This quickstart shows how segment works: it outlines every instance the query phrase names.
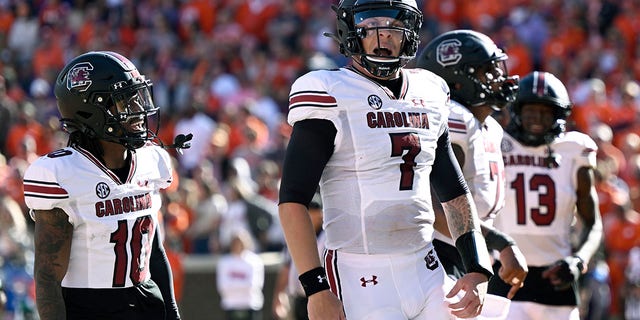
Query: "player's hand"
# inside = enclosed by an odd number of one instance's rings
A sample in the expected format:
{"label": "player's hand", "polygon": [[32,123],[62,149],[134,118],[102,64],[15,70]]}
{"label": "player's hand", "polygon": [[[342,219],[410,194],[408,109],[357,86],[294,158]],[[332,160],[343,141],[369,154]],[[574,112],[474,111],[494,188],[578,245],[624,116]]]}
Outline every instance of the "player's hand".
{"label": "player's hand", "polygon": [[453,287],[446,297],[448,299],[452,298],[462,291],[464,291],[464,295],[458,302],[450,304],[448,308],[452,309],[451,313],[458,318],[470,318],[478,316],[482,309],[487,291],[488,285],[488,280],[487,275],[481,273],[474,272],[465,274],[462,278],[458,279]]}
{"label": "player's hand", "polygon": [[557,261],[549,267],[542,273],[542,277],[549,280],[554,287],[555,290],[566,290],[577,280],[582,273],[586,272],[586,269],[582,260],[574,255]]}
{"label": "player's hand", "polygon": [[288,297],[286,293],[281,292],[277,294],[273,297],[272,307],[272,311],[274,319],[286,319],[290,309],[290,303]]}
{"label": "player's hand", "polygon": [[512,286],[507,295],[507,299],[512,299],[518,290],[524,286],[524,281],[528,272],[527,264],[524,256],[517,246],[508,246],[501,250],[499,259],[501,266],[498,272],[499,277],[506,283]]}
{"label": "player's hand", "polygon": [[347,320],[343,310],[343,305],[336,295],[329,290],[324,290],[311,295],[308,299],[307,307],[309,320]]}

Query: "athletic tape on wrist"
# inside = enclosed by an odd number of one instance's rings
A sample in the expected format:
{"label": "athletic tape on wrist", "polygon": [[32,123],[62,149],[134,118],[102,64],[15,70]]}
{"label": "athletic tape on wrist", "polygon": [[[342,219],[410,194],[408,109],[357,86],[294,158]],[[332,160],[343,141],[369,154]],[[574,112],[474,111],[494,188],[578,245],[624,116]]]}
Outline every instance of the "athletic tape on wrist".
{"label": "athletic tape on wrist", "polygon": [[325,270],[323,267],[318,267],[304,273],[299,276],[299,280],[304,290],[307,297],[324,290],[330,289]]}
{"label": "athletic tape on wrist", "polygon": [[463,234],[457,238],[455,244],[460,254],[467,273],[476,272],[485,274],[489,279],[493,274],[488,252],[486,245],[481,233],[479,231],[475,230]]}

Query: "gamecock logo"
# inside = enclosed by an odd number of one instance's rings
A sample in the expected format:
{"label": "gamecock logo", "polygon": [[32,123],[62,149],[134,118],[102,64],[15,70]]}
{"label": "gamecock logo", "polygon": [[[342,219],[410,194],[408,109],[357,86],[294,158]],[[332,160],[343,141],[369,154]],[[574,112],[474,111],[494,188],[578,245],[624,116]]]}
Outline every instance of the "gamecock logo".
{"label": "gamecock logo", "polygon": [[424,259],[426,263],[426,267],[430,270],[434,270],[439,267],[437,266],[439,265],[438,260],[433,250],[430,250],[427,254]]}
{"label": "gamecock logo", "polygon": [[91,75],[90,71],[94,69],[92,65],[88,62],[83,62],[75,65],[71,68],[67,75],[67,89],[71,90],[73,89],[82,92],[86,91],[92,83],[90,76]]}
{"label": "gamecock logo", "polygon": [[456,39],[450,39],[444,41],[438,45],[436,49],[437,55],[436,59],[438,63],[444,67],[457,64],[462,58],[462,54],[460,52],[461,42]]}

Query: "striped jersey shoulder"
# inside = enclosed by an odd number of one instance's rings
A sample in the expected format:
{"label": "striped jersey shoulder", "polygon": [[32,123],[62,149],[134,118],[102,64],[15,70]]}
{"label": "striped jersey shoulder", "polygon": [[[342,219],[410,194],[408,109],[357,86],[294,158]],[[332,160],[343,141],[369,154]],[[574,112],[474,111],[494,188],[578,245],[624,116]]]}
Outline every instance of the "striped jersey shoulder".
{"label": "striped jersey shoulder", "polygon": [[27,197],[49,199],[68,199],[70,194],[55,181],[38,180],[26,179],[23,181],[24,189],[24,196]]}
{"label": "striped jersey shoulder", "polygon": [[448,123],[449,131],[452,132],[466,134],[467,132],[467,124],[461,119],[448,118]]}
{"label": "striped jersey shoulder", "polygon": [[449,131],[454,133],[467,134],[469,130],[470,123],[473,119],[473,114],[465,107],[457,102],[452,100],[449,104],[450,110],[448,120]]}
{"label": "striped jersey shoulder", "polygon": [[299,107],[315,107],[326,108],[337,107],[337,102],[335,98],[330,95],[325,91],[299,91],[291,93],[289,97],[289,110]]}
{"label": "striped jersey shoulder", "polygon": [[342,74],[342,70],[315,70],[317,71],[312,71],[298,78],[292,85],[289,97],[289,110],[301,107],[333,108],[338,106],[335,97],[329,94],[330,89],[335,83],[332,79],[334,80]]}
{"label": "striped jersey shoulder", "polygon": [[73,157],[73,151],[69,148],[57,150],[39,158],[31,164],[25,173],[23,180],[23,188],[25,199],[31,198],[50,199],[55,199],[60,200],[69,198],[69,194],[59,183],[56,173],[60,167],[66,167],[66,164],[60,164],[62,158]]}

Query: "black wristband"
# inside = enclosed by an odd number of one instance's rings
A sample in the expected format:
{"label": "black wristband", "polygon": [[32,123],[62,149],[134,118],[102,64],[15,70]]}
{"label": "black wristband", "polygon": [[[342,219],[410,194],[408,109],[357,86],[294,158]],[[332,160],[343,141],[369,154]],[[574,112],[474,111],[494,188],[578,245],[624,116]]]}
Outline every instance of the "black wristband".
{"label": "black wristband", "polygon": [[322,267],[318,267],[303,273],[299,276],[299,280],[305,292],[305,295],[308,297],[316,293],[330,288],[327,278],[325,269]]}
{"label": "black wristband", "polygon": [[493,275],[492,268],[485,242],[480,232],[476,230],[474,231],[470,231],[459,236],[456,240],[455,244],[460,254],[467,273],[476,272],[484,274],[489,278]]}
{"label": "black wristband", "polygon": [[508,235],[492,227],[484,237],[486,242],[486,244],[488,249],[493,250],[501,251],[506,247],[515,245],[515,241]]}

